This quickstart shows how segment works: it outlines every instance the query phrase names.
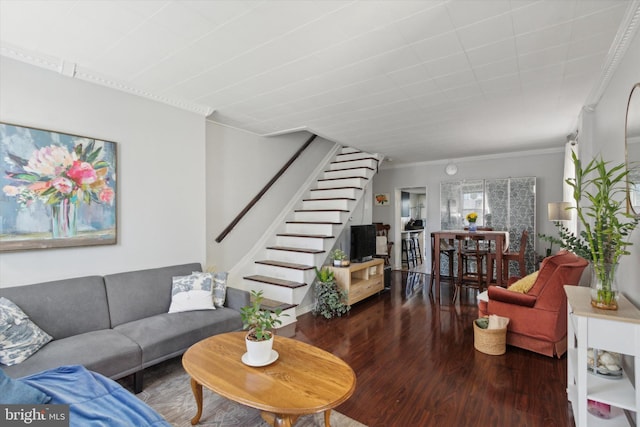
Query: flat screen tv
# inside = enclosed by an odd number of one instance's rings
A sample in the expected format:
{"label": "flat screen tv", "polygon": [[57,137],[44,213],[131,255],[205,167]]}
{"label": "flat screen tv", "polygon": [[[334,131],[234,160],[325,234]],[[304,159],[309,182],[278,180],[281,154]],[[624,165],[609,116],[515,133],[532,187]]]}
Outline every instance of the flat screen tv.
{"label": "flat screen tv", "polygon": [[352,262],[358,263],[367,261],[373,259],[376,252],[376,227],[372,223],[367,225],[354,225],[350,227],[351,231],[350,258]]}

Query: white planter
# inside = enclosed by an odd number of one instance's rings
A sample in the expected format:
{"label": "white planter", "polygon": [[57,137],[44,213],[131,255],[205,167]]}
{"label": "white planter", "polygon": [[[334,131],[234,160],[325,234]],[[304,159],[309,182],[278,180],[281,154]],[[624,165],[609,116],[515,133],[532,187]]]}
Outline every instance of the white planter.
{"label": "white planter", "polygon": [[270,359],[272,355],[273,339],[274,341],[273,335],[269,340],[261,341],[253,341],[245,338],[249,362],[256,365],[266,364]]}

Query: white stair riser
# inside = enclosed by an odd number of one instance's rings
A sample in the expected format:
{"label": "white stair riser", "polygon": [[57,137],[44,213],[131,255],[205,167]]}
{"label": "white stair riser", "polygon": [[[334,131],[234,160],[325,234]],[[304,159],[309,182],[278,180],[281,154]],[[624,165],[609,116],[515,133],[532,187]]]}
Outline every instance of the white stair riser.
{"label": "white stair riser", "polygon": [[297,234],[325,235],[332,236],[336,235],[336,228],[339,227],[329,224],[305,223],[287,223],[285,229],[286,233]]}
{"label": "white stair riser", "polygon": [[350,210],[350,202],[355,204],[355,201],[349,200],[305,200],[302,205],[302,209],[307,210],[317,210],[321,209],[338,210]]}
{"label": "white stair riser", "polygon": [[351,177],[355,177],[370,178],[372,175],[371,170],[363,168],[356,169],[342,170],[337,170],[325,171],[323,174],[323,178],[326,179],[342,178]]}
{"label": "white stair riser", "polygon": [[256,270],[257,274],[269,277],[301,283],[307,283],[304,281],[305,277],[305,270],[301,270],[270,265],[262,264],[256,264]]}
{"label": "white stair riser", "polygon": [[317,188],[326,188],[345,187],[349,187],[364,188],[367,184],[367,180],[364,178],[344,178],[342,179],[323,180],[317,182]]}
{"label": "white stair riser", "polygon": [[337,155],[335,159],[336,162],[340,162],[353,160],[368,159],[376,156],[371,156],[370,154],[366,153],[358,152],[354,152],[356,153],[345,153]]}
{"label": "white stair riser", "polygon": [[342,153],[340,154],[357,153],[361,151],[357,149],[352,147],[344,146],[346,147],[342,147],[340,151]]}
{"label": "white stair riser", "polygon": [[[248,290],[263,290],[263,296],[267,299],[289,304],[298,304],[296,297],[299,294],[308,292],[309,288],[310,287],[306,286],[299,288],[290,288],[255,281],[245,280]],[[304,297],[304,294],[301,296]]]}
{"label": "white stair riser", "polygon": [[348,218],[349,214],[348,212],[330,211],[296,211],[294,214],[294,221],[321,222],[338,223],[342,223]]}
{"label": "white stair riser", "polygon": [[[281,328],[288,325],[296,322],[297,315],[296,314],[296,307],[292,307],[290,308],[282,311],[282,314],[280,318],[281,322],[281,324],[276,328]],[[290,304],[296,304],[298,303],[290,302]]]}
{"label": "white stair riser", "polygon": [[279,246],[297,247],[309,249],[326,250],[325,246],[325,241],[328,241],[326,245],[332,244],[335,239],[309,238],[302,237],[284,236],[277,236],[276,241],[276,245]]}
{"label": "white stair riser", "polygon": [[316,265],[323,262],[327,258],[328,254],[324,252],[318,254],[281,250],[267,249],[267,259],[277,261],[293,263],[305,265]]}
{"label": "white stair riser", "polygon": [[355,160],[346,162],[334,163],[336,162],[330,164],[329,167],[330,170],[338,170],[354,168],[359,167],[375,169],[377,168],[377,161],[373,159],[361,159],[359,160]]}
{"label": "white stair riser", "polygon": [[314,190],[310,192],[310,198],[313,199],[340,198],[356,198],[359,192],[363,191],[352,188],[345,188],[343,189],[320,189]]}

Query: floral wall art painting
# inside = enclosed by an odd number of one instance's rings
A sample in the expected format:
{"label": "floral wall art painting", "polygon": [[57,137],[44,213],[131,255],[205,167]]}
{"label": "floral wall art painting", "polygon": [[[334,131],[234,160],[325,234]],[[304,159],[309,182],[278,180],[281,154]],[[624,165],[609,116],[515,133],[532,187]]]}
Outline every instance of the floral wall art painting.
{"label": "floral wall art painting", "polygon": [[116,244],[116,143],[98,140],[86,137],[4,123],[0,123],[0,160],[1,164],[0,187],[0,251],[4,251],[112,244]]}
{"label": "floral wall art painting", "polygon": [[378,206],[384,206],[389,204],[389,194],[387,193],[377,193],[379,194],[375,194],[374,199],[375,205]]}

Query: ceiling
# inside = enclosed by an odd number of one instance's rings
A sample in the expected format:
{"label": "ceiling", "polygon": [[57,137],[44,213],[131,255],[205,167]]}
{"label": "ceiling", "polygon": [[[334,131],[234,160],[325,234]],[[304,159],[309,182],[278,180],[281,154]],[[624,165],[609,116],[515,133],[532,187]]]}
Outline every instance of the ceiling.
{"label": "ceiling", "polygon": [[267,136],[306,129],[335,142],[382,154],[398,163],[431,161],[560,147],[575,129],[582,106],[596,102],[607,77],[607,69],[619,59],[621,34],[629,35],[630,18],[640,10],[637,0],[535,0],[309,1],[126,1],[122,0],[42,1],[0,0],[0,54],[71,76],[127,91],[209,116],[213,121]]}

